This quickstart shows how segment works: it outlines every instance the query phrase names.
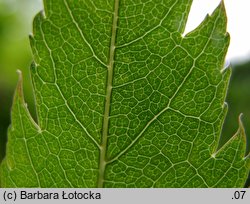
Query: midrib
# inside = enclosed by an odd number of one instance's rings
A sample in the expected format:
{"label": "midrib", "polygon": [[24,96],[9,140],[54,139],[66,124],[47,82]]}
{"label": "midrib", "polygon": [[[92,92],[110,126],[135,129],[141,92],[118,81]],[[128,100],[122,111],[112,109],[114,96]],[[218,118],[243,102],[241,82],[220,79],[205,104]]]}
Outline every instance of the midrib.
{"label": "midrib", "polygon": [[107,145],[108,133],[108,128],[110,109],[111,95],[112,89],[113,69],[114,62],[115,46],[116,35],[117,27],[118,14],[119,4],[119,0],[115,0],[114,5],[114,10],[112,27],[112,31],[109,52],[108,73],[106,87],[106,97],[104,115],[103,121],[102,138],[100,149],[99,168],[98,184],[97,184],[99,188],[103,187],[104,177],[105,168],[107,163],[106,158]]}

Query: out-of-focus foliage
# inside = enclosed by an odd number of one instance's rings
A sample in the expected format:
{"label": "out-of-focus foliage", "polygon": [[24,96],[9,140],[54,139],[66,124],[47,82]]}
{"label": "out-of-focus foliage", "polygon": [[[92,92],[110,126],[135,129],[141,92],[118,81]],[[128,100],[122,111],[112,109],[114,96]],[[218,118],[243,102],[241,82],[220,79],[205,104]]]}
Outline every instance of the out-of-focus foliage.
{"label": "out-of-focus foliage", "polygon": [[240,113],[243,113],[243,117],[242,117],[245,129],[246,134],[248,138],[247,152],[249,152],[250,150],[249,146],[250,140],[250,61],[242,63],[239,62],[235,64],[233,64],[233,70],[231,79],[229,87],[226,101],[227,101],[229,107],[223,131],[223,136],[221,139],[221,144],[225,143],[233,134],[237,131],[238,125],[236,122]]}
{"label": "out-of-focus foliage", "polygon": [[10,122],[10,108],[11,106],[13,93],[16,85],[17,78],[16,70],[18,69],[22,70],[24,77],[24,85],[26,100],[33,115],[34,115],[33,96],[31,87],[31,83],[29,75],[29,67],[32,60],[28,37],[28,34],[31,33],[33,16],[40,10],[42,9],[42,4],[41,0],[0,0],[0,160],[2,159],[5,149],[6,134],[7,128]]}

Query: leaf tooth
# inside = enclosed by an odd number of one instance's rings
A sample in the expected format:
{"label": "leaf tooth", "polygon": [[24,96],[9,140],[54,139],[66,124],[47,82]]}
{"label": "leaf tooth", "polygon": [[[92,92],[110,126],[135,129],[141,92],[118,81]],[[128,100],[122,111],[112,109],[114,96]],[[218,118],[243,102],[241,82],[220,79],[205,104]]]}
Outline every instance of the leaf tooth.
{"label": "leaf tooth", "polygon": [[228,71],[230,71],[230,77],[231,75],[232,67],[231,62],[230,64],[225,66],[225,67],[222,68],[220,72],[222,73],[220,74],[223,74]]}
{"label": "leaf tooth", "polygon": [[212,18],[220,18],[224,21],[223,24],[220,25],[220,29],[218,29],[222,32],[226,32],[227,28],[227,19],[225,5],[223,0],[222,0],[217,7],[213,12],[211,15]]}
{"label": "leaf tooth", "polygon": [[244,140],[245,148],[244,146],[245,152],[245,154],[244,161],[245,159],[248,165],[249,170],[250,168],[250,152],[247,153],[246,151],[247,151],[246,145],[247,143],[247,137],[246,135],[244,126],[242,121],[243,113],[240,113],[239,118],[239,127],[238,132],[239,130],[242,134],[241,133],[242,137],[243,142]]}
{"label": "leaf tooth", "polygon": [[44,20],[46,17],[45,18],[45,13],[44,11],[40,11],[34,18],[33,23],[32,29],[33,27],[32,33],[29,34],[29,40],[33,55],[33,58],[36,64],[39,64],[40,62],[39,56],[38,55],[38,51],[36,50],[35,43],[35,36],[38,37],[38,36],[41,37],[38,35],[41,35],[40,29],[41,31],[41,25]]}
{"label": "leaf tooth", "polygon": [[249,154],[246,158],[245,156],[246,146],[246,136],[244,127],[242,122],[242,118],[243,114],[241,113],[239,116],[238,120],[239,124],[239,127],[237,131],[231,139],[218,150],[212,154],[213,156],[211,157],[215,157],[227,149],[231,147],[233,147],[234,143],[240,143],[240,145],[238,145],[238,149],[235,151],[238,152],[238,157],[245,159],[249,157]]}
{"label": "leaf tooth", "polygon": [[[14,95],[14,99],[13,103],[12,108],[13,109],[16,103],[20,102],[30,121],[35,128],[38,132],[39,133],[41,132],[41,128],[39,126],[33,119],[28,109],[27,104],[24,99],[23,88],[23,76],[21,70],[17,70],[18,75],[19,79],[18,77],[18,82],[16,88],[15,94]],[[14,117],[13,115],[12,117]]]}
{"label": "leaf tooth", "polygon": [[47,0],[43,0],[44,13],[43,11],[44,14],[43,14],[46,19],[47,14],[48,16],[49,14],[49,6],[48,8],[49,1]]}
{"label": "leaf tooth", "polygon": [[35,35],[37,30],[40,30],[40,26],[42,22],[46,17],[45,18],[45,13],[42,9],[40,12],[36,14],[33,21],[33,24],[32,29],[33,27],[32,34],[33,32],[32,36],[33,36]]}
{"label": "leaf tooth", "polygon": [[199,35],[199,31],[206,27],[212,20],[213,23],[215,19],[219,19],[223,21],[223,23],[221,23],[219,27],[218,25],[216,26],[220,28],[215,30],[218,31],[221,33],[225,33],[225,36],[229,36],[229,35],[226,30],[227,20],[226,11],[225,6],[223,1],[221,1],[219,5],[215,8],[211,15],[210,14],[206,14],[206,15],[201,23],[193,30],[186,34],[182,35],[183,38],[191,36],[197,36],[198,33]]}
{"label": "leaf tooth", "polygon": [[23,78],[21,70],[17,69],[19,70],[16,71],[18,75],[18,81],[16,89],[16,94],[18,94],[21,99],[25,98],[23,96]]}
{"label": "leaf tooth", "polygon": [[[237,168],[241,169],[244,174],[238,174],[238,178],[242,178],[237,181],[237,185],[235,186],[242,186],[244,185],[243,181],[245,181],[248,175],[248,174],[247,170],[250,168],[250,164],[249,155],[246,157],[244,157],[246,148],[246,137],[244,127],[242,121],[242,114],[240,114],[239,117],[239,127],[237,131],[231,139],[218,150],[211,155],[211,159],[212,157],[214,161],[220,161],[224,160],[224,162],[232,164],[231,165],[231,167],[225,172],[225,176],[230,169]],[[215,184],[213,187],[217,187]]]}
{"label": "leaf tooth", "polygon": [[[246,155],[246,147],[247,141],[246,141],[247,139],[244,126],[242,121],[243,113],[240,113],[238,120],[239,124],[238,132],[237,130],[239,136],[243,142],[244,146],[243,146],[242,150],[245,151],[244,155],[241,156],[245,156]],[[247,157],[244,157],[244,158],[245,159]],[[237,135],[236,136],[237,138]]]}
{"label": "leaf tooth", "polygon": [[[228,105],[226,101],[225,102],[228,90],[227,87],[229,86],[230,80],[232,73],[232,68],[230,67],[226,67],[228,68],[224,68],[222,73],[223,79],[223,83],[225,83],[224,89],[223,92],[224,93],[222,99],[222,108],[226,108],[225,107],[228,109],[227,105],[228,107]],[[225,114],[223,118],[225,119],[226,115]],[[227,109],[226,112],[227,114]]]}

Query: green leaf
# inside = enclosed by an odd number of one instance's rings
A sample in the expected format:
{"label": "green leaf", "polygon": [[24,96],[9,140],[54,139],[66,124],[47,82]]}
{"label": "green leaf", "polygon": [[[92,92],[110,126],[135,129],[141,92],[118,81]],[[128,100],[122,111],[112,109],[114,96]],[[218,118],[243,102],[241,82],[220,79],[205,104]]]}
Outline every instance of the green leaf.
{"label": "green leaf", "polygon": [[243,187],[249,171],[250,162],[249,155],[244,158],[246,144],[243,125],[239,119],[239,130],[223,148],[217,150],[220,135],[227,108],[224,102],[230,75],[230,69],[223,69],[224,60],[229,42],[229,36],[226,32],[226,15],[223,2],[219,5],[211,16],[207,16],[200,26],[186,36],[182,36],[192,0],[133,0],[95,0],[58,0],[52,1],[44,0],[45,11],[38,14],[34,20],[34,36],[30,37],[34,58],[34,63],[31,68],[31,73],[36,101],[38,120],[37,125],[32,119],[25,104],[22,92],[22,80],[21,73],[12,108],[12,123],[8,133],[7,155],[1,165],[1,187]]}

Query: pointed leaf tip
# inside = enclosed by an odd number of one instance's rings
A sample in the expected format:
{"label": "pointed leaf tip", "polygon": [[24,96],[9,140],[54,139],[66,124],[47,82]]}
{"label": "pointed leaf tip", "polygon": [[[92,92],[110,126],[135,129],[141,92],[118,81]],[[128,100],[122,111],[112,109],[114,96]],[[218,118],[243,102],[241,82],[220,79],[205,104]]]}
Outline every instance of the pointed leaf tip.
{"label": "pointed leaf tip", "polygon": [[243,116],[243,112],[242,114],[241,112],[238,118],[239,127],[237,133],[238,131],[238,135],[242,136],[242,138],[246,144],[246,137],[245,130],[242,120]]}
{"label": "pointed leaf tip", "polygon": [[18,75],[18,82],[16,88],[16,94],[15,95],[19,94],[18,95],[19,97],[23,99],[23,78],[21,70],[17,69],[19,70],[16,71]]}
{"label": "pointed leaf tip", "polygon": [[[245,151],[247,150],[247,137],[245,131],[244,125],[242,120],[243,116],[243,113],[240,113],[238,120],[239,126],[238,130],[236,134],[236,136],[242,137],[241,138],[242,142],[243,140]],[[247,160],[247,164],[249,169],[250,169],[250,153],[245,152],[245,156],[244,159]]]}

